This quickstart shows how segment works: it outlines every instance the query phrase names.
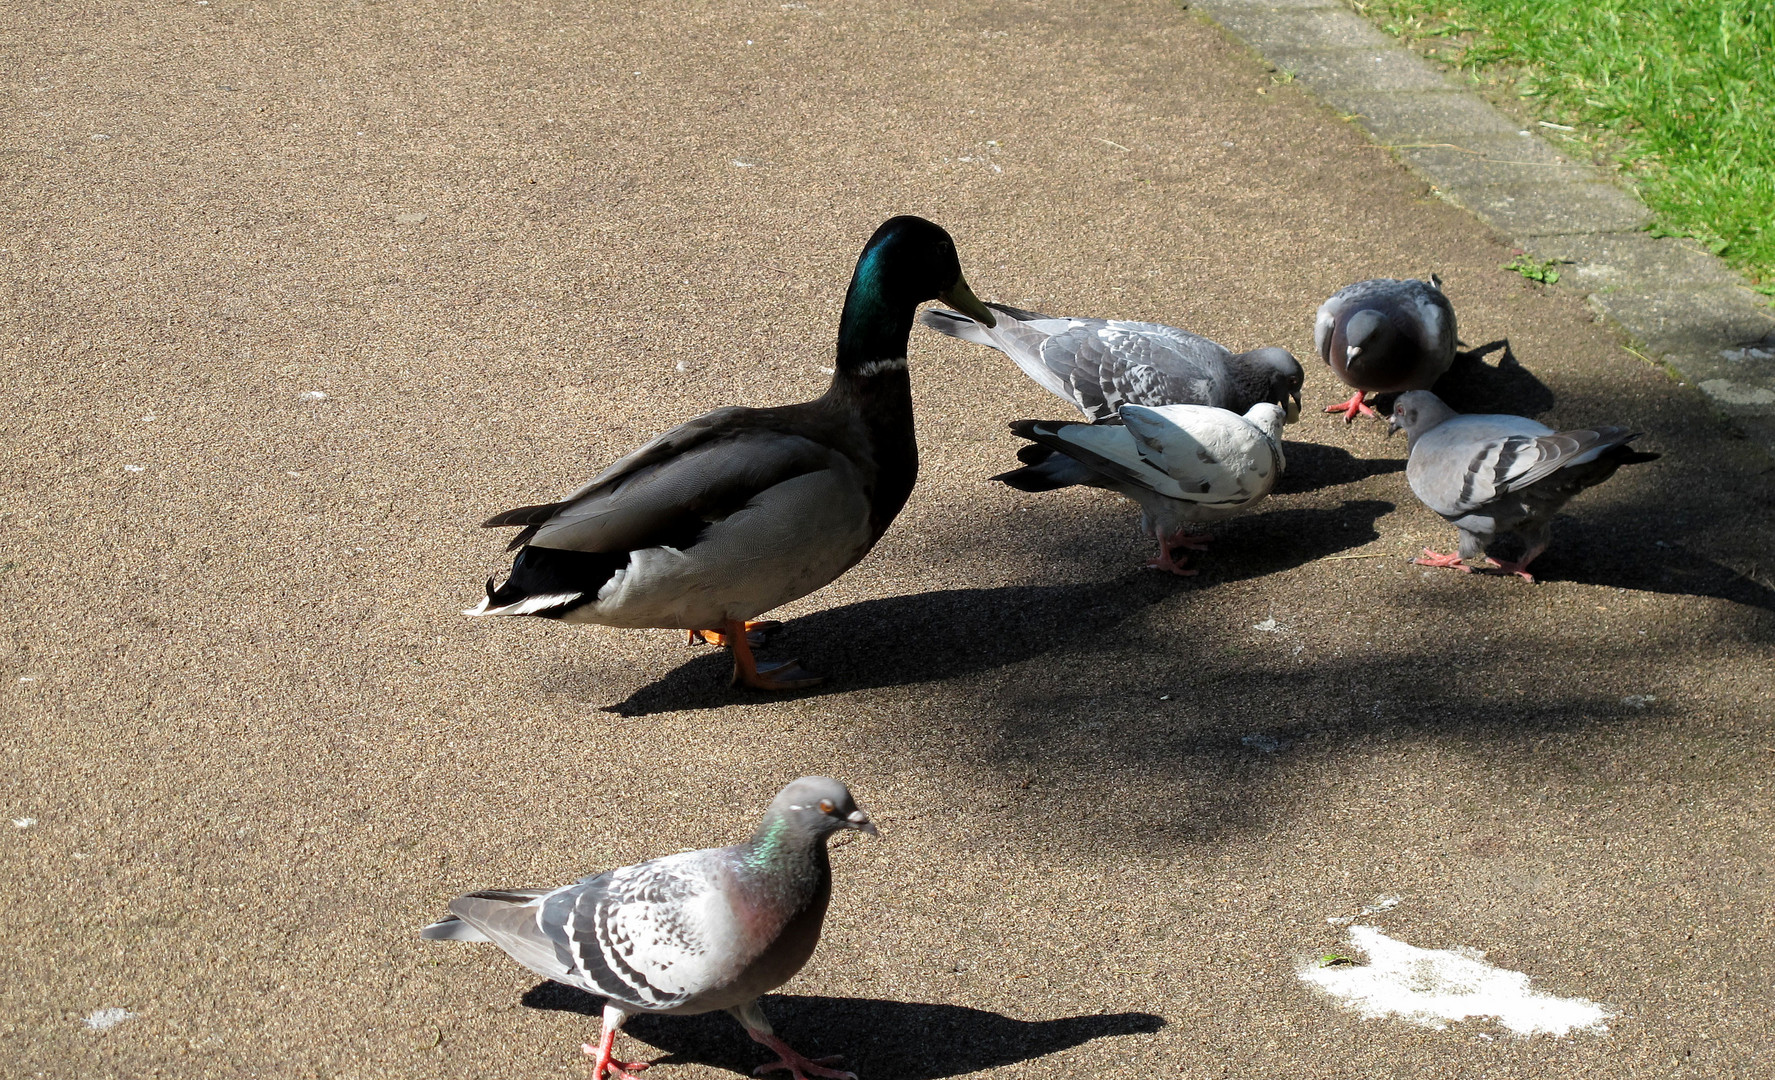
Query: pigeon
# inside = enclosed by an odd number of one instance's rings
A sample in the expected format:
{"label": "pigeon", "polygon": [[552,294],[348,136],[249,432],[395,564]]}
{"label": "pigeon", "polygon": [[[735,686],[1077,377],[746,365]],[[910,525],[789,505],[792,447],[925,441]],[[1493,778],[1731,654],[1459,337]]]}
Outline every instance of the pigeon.
{"label": "pigeon", "polygon": [[806,964],[818,941],[832,886],[826,839],[846,829],[878,836],[876,827],[839,780],[812,775],[790,783],[776,796],[750,840],[735,846],[684,852],[609,871],[555,889],[499,889],[466,894],[449,903],[450,914],[420,930],[422,939],[493,943],[533,973],[606,998],[598,1044],[581,1047],[595,1061],[591,1080],[628,1080],[651,1063],[613,1061],[614,1042],[621,1025],[635,1013],[693,1014],[725,1009],[741,1023],[750,1037],[780,1056],[757,1072],[787,1071],[793,1080],[815,1077],[855,1080],[855,1075],[804,1057],[775,1036],[759,1005],[759,996],[784,984]]}
{"label": "pigeon", "polygon": [[[1534,582],[1527,567],[1548,547],[1551,519],[1566,502],[1583,490],[1606,481],[1620,466],[1656,460],[1660,455],[1635,451],[1628,444],[1640,435],[1618,426],[1557,432],[1531,419],[1512,415],[1458,414],[1432,392],[1419,390],[1400,395],[1389,420],[1390,432],[1404,430],[1409,438],[1408,483],[1420,500],[1457,527],[1460,533],[1459,553],[1439,554],[1427,548],[1413,563],[1472,572],[1471,560]],[[1511,533],[1527,544],[1519,562],[1496,562],[1485,553],[1495,539]]]}
{"label": "pigeon", "polygon": [[919,316],[922,324],[947,335],[994,348],[1008,355],[1030,378],[1078,409],[1093,423],[1112,422],[1123,404],[1158,406],[1176,404],[1212,405],[1241,415],[1260,402],[1273,402],[1285,409],[1289,423],[1298,419],[1304,373],[1294,356],[1282,348],[1268,347],[1237,354],[1208,338],[1162,324],[1092,318],[1057,318],[990,302],[997,325],[986,325],[958,312],[933,307]]}
{"label": "pigeon", "polygon": [[1377,418],[1377,413],[1362,402],[1366,392],[1389,393],[1429,388],[1452,366],[1457,342],[1455,313],[1442,291],[1440,278],[1432,274],[1429,280],[1370,279],[1338,289],[1317,311],[1315,341],[1318,352],[1338,377],[1356,391],[1348,401],[1326,408],[1326,413],[1342,413],[1346,423],[1359,414]]}
{"label": "pigeon", "polygon": [[1207,537],[1189,535],[1186,525],[1229,518],[1249,509],[1269,494],[1286,465],[1280,437],[1286,417],[1281,406],[1269,401],[1252,405],[1243,416],[1211,406],[1182,404],[1154,407],[1126,404],[1120,410],[1121,425],[1021,420],[1009,425],[1014,433],[1033,442],[1018,455],[1029,464],[993,478],[1021,491],[1040,492],[1081,484],[1116,491],[1142,506],[1141,531],[1156,538],[1160,553],[1146,565],[1185,577],[1198,572],[1173,559],[1173,548],[1205,549]]}

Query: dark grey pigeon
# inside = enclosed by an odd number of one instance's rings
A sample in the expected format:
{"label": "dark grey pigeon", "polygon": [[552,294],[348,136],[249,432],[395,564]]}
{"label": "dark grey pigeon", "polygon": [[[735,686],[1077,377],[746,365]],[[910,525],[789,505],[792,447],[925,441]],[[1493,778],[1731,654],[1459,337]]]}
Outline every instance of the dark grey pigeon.
{"label": "dark grey pigeon", "polygon": [[1339,378],[1356,391],[1348,401],[1325,408],[1328,413],[1342,412],[1347,422],[1359,414],[1373,417],[1378,414],[1362,402],[1366,392],[1389,393],[1429,388],[1452,366],[1457,343],[1454,309],[1442,292],[1440,279],[1434,273],[1429,280],[1370,279],[1338,289],[1317,311],[1314,342],[1321,356]]}
{"label": "dark grey pigeon", "polygon": [[1003,352],[1040,385],[1081,410],[1092,424],[1115,419],[1123,403],[1153,407],[1177,404],[1211,405],[1241,415],[1263,401],[1281,405],[1289,422],[1298,419],[1304,373],[1298,361],[1283,348],[1268,347],[1237,354],[1205,337],[1162,324],[1090,318],[1052,317],[999,304],[988,304],[999,318],[991,328],[957,312],[934,308],[921,313],[920,320],[928,328]]}
{"label": "dark grey pigeon", "polygon": [[854,1080],[854,1075],[805,1058],[775,1036],[758,1003],[759,996],[784,984],[802,968],[818,942],[832,884],[826,842],[833,833],[855,829],[875,836],[877,830],[840,781],[816,776],[798,779],[779,792],[750,840],[737,846],[685,852],[587,877],[561,888],[498,890],[470,893],[449,903],[450,915],[421,929],[423,939],[494,943],[535,974],[606,998],[599,1043],[581,1047],[595,1061],[591,1080],[626,1080],[649,1064],[613,1061],[614,1040],[622,1024],[634,1013],[693,1014],[726,1009],[754,1039],[781,1057],[757,1071],[789,1071],[793,1080],[810,1076]]}
{"label": "dark grey pigeon", "polygon": [[[1627,445],[1639,435],[1619,426],[1558,432],[1527,418],[1510,415],[1459,415],[1430,391],[1412,391],[1399,396],[1389,422],[1392,429],[1407,431],[1410,449],[1406,478],[1416,496],[1460,530],[1459,553],[1442,555],[1428,549],[1414,563],[1472,571],[1472,561],[1534,581],[1527,568],[1548,546],[1551,520],[1566,502],[1583,490],[1606,481],[1620,466],[1654,460],[1660,455],[1635,451]],[[1511,533],[1527,545],[1517,562],[1495,562],[1485,553],[1494,540]]]}

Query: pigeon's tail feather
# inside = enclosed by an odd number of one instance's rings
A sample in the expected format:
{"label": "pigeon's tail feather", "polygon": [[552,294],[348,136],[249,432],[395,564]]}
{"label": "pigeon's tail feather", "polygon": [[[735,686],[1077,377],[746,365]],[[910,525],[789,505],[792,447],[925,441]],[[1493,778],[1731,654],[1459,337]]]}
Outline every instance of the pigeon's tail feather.
{"label": "pigeon's tail feather", "polygon": [[569,970],[538,923],[538,901],[551,890],[482,891],[459,897],[448,905],[452,915],[475,928],[488,941],[492,942],[525,967],[547,978],[559,979]]}
{"label": "pigeon's tail feather", "polygon": [[986,306],[1019,322],[1026,322],[1050,319],[1052,316],[1027,310],[996,302],[987,302]]}
{"label": "pigeon's tail feather", "polygon": [[431,940],[466,942],[488,942],[492,940],[477,928],[455,916],[451,915],[423,927],[419,932],[422,939]]}
{"label": "pigeon's tail feather", "polygon": [[[453,912],[422,928],[420,932],[421,939],[469,942],[489,942],[493,940],[482,930]],[[548,893],[548,889],[513,889],[509,890],[488,890],[469,894],[452,903],[452,910],[463,900],[477,900],[499,905],[527,906]]]}
{"label": "pigeon's tail feather", "polygon": [[[1025,466],[989,478],[1022,491],[1036,493],[1089,484],[1096,475],[1091,469],[1052,447],[1038,443],[1032,443],[1022,446],[1017,453],[1018,460]],[[1011,426],[1018,434],[1028,438],[1034,430],[1034,421],[1020,421]],[[1017,425],[1025,425],[1020,431]]]}
{"label": "pigeon's tail feather", "polygon": [[983,325],[960,313],[933,307],[920,314],[919,320],[923,325],[946,335],[993,348],[1001,348]]}
{"label": "pigeon's tail feather", "polygon": [[1646,463],[1660,459],[1663,454],[1656,452],[1638,451],[1623,443],[1604,456],[1611,458],[1618,466]]}
{"label": "pigeon's tail feather", "polygon": [[1036,493],[1056,490],[1074,485],[1078,482],[1066,479],[1045,466],[1026,466],[993,476],[991,480],[1004,483],[1011,487],[1024,492]]}

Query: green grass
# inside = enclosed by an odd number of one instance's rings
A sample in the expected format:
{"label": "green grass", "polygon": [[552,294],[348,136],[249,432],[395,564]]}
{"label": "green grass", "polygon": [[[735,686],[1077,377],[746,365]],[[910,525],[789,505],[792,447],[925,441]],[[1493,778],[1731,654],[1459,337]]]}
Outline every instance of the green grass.
{"label": "green grass", "polygon": [[1621,163],[1658,219],[1654,233],[1690,236],[1747,273],[1759,290],[1775,296],[1775,0],[1352,0],[1353,5],[1397,35],[1413,40],[1433,57],[1469,70],[1508,78],[1539,118],[1571,126]]}

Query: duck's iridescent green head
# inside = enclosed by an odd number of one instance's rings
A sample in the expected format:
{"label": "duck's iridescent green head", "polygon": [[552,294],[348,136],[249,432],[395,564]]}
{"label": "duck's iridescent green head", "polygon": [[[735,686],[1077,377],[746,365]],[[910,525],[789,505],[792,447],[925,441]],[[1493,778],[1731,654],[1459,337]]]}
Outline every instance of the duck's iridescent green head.
{"label": "duck's iridescent green head", "polygon": [[909,215],[890,218],[875,231],[859,258],[847,296],[839,337],[840,365],[866,363],[892,357],[903,358],[915,308],[924,301],[938,299],[988,326],[996,325],[993,313],[973,295],[963,276],[953,240],[945,230],[930,221]]}
{"label": "duck's iridescent green head", "polygon": [[952,238],[943,228],[923,218],[905,215],[889,219],[876,230],[858,260],[853,288],[871,293],[886,304],[915,306],[925,300],[940,299],[987,326],[995,325],[994,314],[976,299],[965,281]]}

